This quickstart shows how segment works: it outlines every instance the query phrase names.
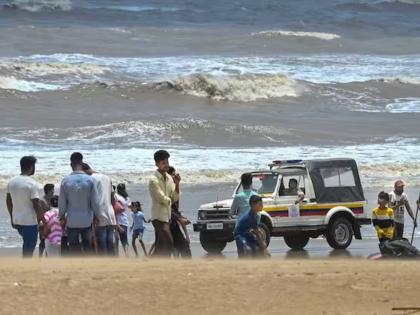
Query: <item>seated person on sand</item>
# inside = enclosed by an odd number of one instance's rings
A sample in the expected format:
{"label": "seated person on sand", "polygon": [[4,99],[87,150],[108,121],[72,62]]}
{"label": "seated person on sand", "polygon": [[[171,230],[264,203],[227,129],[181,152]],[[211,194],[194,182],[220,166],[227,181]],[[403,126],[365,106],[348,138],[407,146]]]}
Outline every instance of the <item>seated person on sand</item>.
{"label": "seated person on sand", "polygon": [[288,185],[288,189],[285,189],[284,186],[280,188],[280,192],[279,195],[282,196],[297,196],[297,199],[295,200],[295,204],[297,204],[301,203],[304,199],[304,195],[303,191],[299,189],[298,185],[298,181],[296,179],[292,178],[291,180],[290,178]]}
{"label": "seated person on sand", "polygon": [[394,235],[394,213],[393,209],[388,207],[388,205],[390,198],[388,193],[381,191],[378,196],[378,208],[373,209],[372,216],[372,222],[376,231],[381,246],[385,241],[392,240]]}
{"label": "seated person on sand", "polygon": [[266,248],[266,245],[258,228],[260,220],[260,213],[263,208],[263,202],[261,197],[257,195],[254,195],[250,197],[249,205],[250,203],[250,209],[246,212],[238,219],[234,232],[235,241],[237,246],[239,258],[249,256],[270,256]]}

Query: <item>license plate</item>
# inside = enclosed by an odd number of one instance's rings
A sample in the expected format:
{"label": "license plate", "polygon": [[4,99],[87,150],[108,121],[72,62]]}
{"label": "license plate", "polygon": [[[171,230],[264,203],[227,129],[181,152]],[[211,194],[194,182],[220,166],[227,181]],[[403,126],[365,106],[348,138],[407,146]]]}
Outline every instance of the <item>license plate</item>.
{"label": "license plate", "polygon": [[207,227],[207,230],[222,230],[223,228],[223,223],[208,223],[206,227]]}

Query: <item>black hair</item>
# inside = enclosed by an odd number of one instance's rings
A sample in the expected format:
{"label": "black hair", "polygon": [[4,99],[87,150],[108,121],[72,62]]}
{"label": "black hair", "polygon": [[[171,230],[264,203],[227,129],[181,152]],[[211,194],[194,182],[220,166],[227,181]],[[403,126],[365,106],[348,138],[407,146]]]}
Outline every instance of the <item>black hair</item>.
{"label": "black hair", "polygon": [[168,174],[173,175],[175,174],[176,170],[174,167],[170,166],[168,170]]}
{"label": "black hair", "polygon": [[262,198],[258,195],[254,195],[252,196],[251,197],[249,203],[251,207],[256,204],[260,202],[262,202]]}
{"label": "black hair", "polygon": [[83,155],[79,152],[75,152],[71,154],[70,160],[73,166],[74,165],[79,165],[83,163]]}
{"label": "black hair", "polygon": [[298,181],[298,180],[294,178],[292,178],[288,181],[291,182],[295,182],[297,185]]}
{"label": "black hair", "polygon": [[241,183],[243,187],[251,187],[252,185],[252,174],[248,173],[244,173],[243,175],[242,173],[241,179]]}
{"label": "black hair", "polygon": [[35,167],[35,162],[36,164],[37,160],[35,156],[25,156],[21,158],[20,162],[21,172],[24,173],[29,171],[30,169]]}
{"label": "black hair", "polygon": [[383,191],[381,191],[378,195],[378,199],[381,199],[386,201],[389,202],[390,198],[389,194]]}
{"label": "black hair", "polygon": [[128,193],[126,191],[126,187],[124,183],[121,183],[117,185],[117,193],[126,199],[128,198]]}
{"label": "black hair", "polygon": [[165,150],[160,150],[154,153],[154,159],[156,163],[158,163],[165,160],[170,158],[170,154]]}
{"label": "black hair", "polygon": [[136,202],[132,202],[132,206],[136,207],[138,209],[142,208],[141,207],[141,203],[138,201],[134,201]]}
{"label": "black hair", "polygon": [[55,195],[56,196],[53,196],[50,200],[51,206],[55,208],[56,208],[58,207],[58,203],[59,197]]}
{"label": "black hair", "polygon": [[55,187],[55,185],[53,184],[47,183],[49,184],[45,184],[43,188],[44,189],[44,193],[46,194],[50,191],[53,191]]}

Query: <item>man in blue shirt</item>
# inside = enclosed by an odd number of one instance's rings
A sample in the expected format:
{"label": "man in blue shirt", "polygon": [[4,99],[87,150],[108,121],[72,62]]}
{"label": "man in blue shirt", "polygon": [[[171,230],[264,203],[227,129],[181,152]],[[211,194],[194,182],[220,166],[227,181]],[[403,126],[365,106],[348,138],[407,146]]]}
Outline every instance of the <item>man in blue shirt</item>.
{"label": "man in blue shirt", "polygon": [[[67,228],[68,235],[69,251],[70,254],[90,254],[92,251],[92,243],[93,231],[92,226],[94,214],[98,217],[100,216],[99,196],[94,179],[83,171],[83,154],[76,152],[71,155],[71,165],[73,172],[64,178],[61,184],[59,200],[59,215],[60,219]],[[79,240],[81,237],[82,243]]]}
{"label": "man in blue shirt", "polygon": [[234,235],[238,251],[238,255],[240,258],[248,255],[249,254],[256,256],[258,252],[268,255],[264,241],[263,241],[261,233],[258,228],[260,221],[260,213],[263,209],[263,202],[261,197],[257,195],[253,195],[250,199],[249,204],[251,209],[242,215],[238,220],[234,231]]}
{"label": "man in blue shirt", "polygon": [[241,176],[241,180],[242,192],[238,193],[235,197],[231,206],[231,211],[230,211],[232,215],[237,215],[238,218],[248,210],[250,209],[249,202],[251,196],[256,195],[258,194],[256,192],[252,190],[252,174],[248,173],[246,173]]}

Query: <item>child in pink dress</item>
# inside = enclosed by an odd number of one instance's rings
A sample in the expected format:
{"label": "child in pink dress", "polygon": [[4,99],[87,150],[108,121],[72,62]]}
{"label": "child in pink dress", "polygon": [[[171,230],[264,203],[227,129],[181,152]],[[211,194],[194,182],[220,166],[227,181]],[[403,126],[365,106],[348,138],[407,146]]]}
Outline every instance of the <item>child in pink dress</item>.
{"label": "child in pink dress", "polygon": [[60,223],[58,216],[58,197],[54,196],[51,200],[51,210],[47,211],[44,215],[44,217],[47,223],[44,227],[44,234],[46,238],[45,242],[46,248],[46,252],[48,257],[60,257],[61,240],[63,233],[63,229]]}

